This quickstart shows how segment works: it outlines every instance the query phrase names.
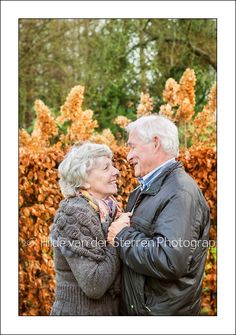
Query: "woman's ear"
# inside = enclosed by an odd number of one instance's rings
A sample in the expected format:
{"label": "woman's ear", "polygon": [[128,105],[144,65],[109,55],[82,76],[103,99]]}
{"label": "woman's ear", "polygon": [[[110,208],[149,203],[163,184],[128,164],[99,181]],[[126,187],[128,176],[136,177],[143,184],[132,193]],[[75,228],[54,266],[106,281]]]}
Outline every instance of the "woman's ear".
{"label": "woman's ear", "polygon": [[88,182],[85,182],[84,184],[80,186],[81,189],[88,190],[92,187],[91,186]]}

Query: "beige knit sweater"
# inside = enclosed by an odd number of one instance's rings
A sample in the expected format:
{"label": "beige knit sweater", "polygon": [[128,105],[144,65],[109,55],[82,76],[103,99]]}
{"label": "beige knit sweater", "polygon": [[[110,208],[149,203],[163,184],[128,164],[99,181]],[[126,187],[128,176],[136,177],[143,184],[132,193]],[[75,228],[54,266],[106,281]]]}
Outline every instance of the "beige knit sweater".
{"label": "beige knit sweater", "polygon": [[53,245],[54,257],[54,262],[56,274],[56,293],[51,315],[119,315],[120,276],[119,271],[120,267],[120,263],[116,248],[106,242],[107,230],[110,223],[102,224],[97,213],[92,208],[89,204],[86,199],[77,197],[67,199],[62,201],[55,217],[54,222],[51,228],[51,241]]}

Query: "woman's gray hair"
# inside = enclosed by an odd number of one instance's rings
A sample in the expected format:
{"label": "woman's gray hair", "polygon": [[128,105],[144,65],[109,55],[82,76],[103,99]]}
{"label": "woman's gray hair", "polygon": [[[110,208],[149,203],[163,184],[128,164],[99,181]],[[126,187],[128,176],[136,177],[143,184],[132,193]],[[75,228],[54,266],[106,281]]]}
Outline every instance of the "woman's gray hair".
{"label": "woman's gray hair", "polygon": [[150,142],[156,135],[160,138],[163,150],[167,153],[170,153],[177,157],[179,153],[179,146],[178,129],[175,124],[164,116],[160,116],[156,114],[151,114],[153,115],[144,116],[129,124],[125,129],[130,133],[134,130],[138,130],[137,131],[141,140],[146,143]]}
{"label": "woman's gray hair", "polygon": [[98,158],[106,156],[111,159],[112,157],[112,152],[107,145],[92,143],[88,141],[81,145],[74,145],[71,149],[66,155],[64,159],[60,164],[58,170],[60,179],[59,183],[61,191],[64,197],[72,197],[76,195],[76,191],[79,187],[83,187],[87,179],[89,171],[91,171],[94,167]]}

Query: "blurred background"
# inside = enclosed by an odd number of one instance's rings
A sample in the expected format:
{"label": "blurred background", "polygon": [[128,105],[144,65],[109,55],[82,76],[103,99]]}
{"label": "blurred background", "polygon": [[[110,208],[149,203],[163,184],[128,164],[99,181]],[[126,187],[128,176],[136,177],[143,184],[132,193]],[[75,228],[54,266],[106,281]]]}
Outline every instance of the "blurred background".
{"label": "blurred background", "polygon": [[149,92],[156,102],[153,112],[157,112],[162,104],[162,93],[166,80],[171,77],[178,81],[187,67],[194,69],[197,78],[196,87],[196,112],[200,111],[206,103],[207,95],[216,77],[216,20],[212,19],[19,19],[19,119],[20,127],[32,132],[35,116],[33,106],[35,99],[41,99],[51,110],[53,114],[57,117],[61,106],[64,102],[69,90],[74,86],[79,84],[85,86],[84,107],[92,109],[96,120],[98,120],[100,130],[109,127],[114,133],[117,129],[112,120],[118,115],[125,115],[131,119],[135,118],[136,106],[133,104],[138,103],[140,92]]}

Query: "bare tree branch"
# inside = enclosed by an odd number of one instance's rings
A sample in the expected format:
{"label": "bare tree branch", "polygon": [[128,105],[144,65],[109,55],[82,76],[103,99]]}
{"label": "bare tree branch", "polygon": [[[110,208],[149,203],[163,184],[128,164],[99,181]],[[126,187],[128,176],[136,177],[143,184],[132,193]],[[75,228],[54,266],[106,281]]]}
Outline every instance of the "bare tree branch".
{"label": "bare tree branch", "polygon": [[[215,60],[213,60],[211,56],[205,51],[193,45],[189,42],[184,39],[166,38],[164,38],[163,41],[165,43],[171,43],[175,42],[176,44],[180,44],[185,45],[197,56],[210,65],[216,70],[217,69],[217,65]],[[137,48],[141,48],[147,46],[150,42],[154,41],[159,40],[159,36],[152,36],[145,41],[141,43],[138,43],[131,47],[126,53],[124,57],[127,57],[133,50]]]}
{"label": "bare tree branch", "polygon": [[189,41],[188,45],[191,50],[192,50],[195,55],[200,57],[201,58],[207,63],[211,65],[215,70],[217,70],[217,66],[216,61],[212,59],[210,55],[205,51],[195,46],[193,46]]}

